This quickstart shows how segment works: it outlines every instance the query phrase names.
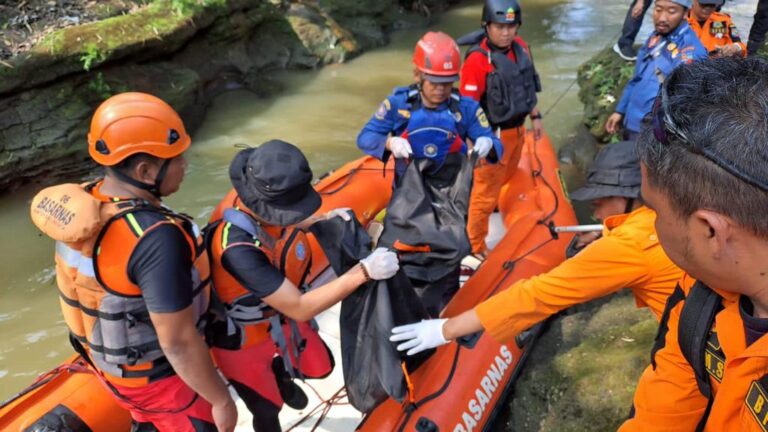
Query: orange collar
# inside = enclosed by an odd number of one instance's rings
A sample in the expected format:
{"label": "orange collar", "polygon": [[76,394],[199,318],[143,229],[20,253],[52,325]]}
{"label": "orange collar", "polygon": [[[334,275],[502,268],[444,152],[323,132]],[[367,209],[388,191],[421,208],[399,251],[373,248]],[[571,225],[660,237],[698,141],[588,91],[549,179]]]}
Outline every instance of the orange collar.
{"label": "orange collar", "polygon": [[628,220],[642,215],[649,215],[653,213],[653,210],[644,205],[640,207],[629,213],[615,215],[610,217],[606,218],[604,222],[605,230],[609,231],[614,229],[623,224]]}
{"label": "orange collar", "polygon": [[116,197],[105,195],[101,193],[100,189],[103,184],[103,180],[100,180],[91,188],[90,193],[97,199],[102,202],[109,202],[122,201],[132,199],[127,197]]}

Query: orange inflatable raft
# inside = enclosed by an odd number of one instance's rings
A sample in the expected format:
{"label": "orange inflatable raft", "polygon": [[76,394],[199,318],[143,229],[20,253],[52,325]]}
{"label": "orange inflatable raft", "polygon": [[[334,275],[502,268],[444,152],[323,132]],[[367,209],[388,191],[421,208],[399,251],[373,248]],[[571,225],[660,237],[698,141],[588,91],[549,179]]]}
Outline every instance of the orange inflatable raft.
{"label": "orange inflatable raft", "polygon": [[[484,429],[495,416],[498,406],[519,373],[531,343],[540,331],[538,327],[517,338],[514,344],[498,344],[486,335],[478,335],[441,348],[411,376],[413,387],[412,399],[402,404],[387,400],[364,418],[358,429],[374,431],[402,430],[413,431],[475,431]],[[564,259],[564,250],[571,237],[555,239],[548,225],[574,225],[576,218],[562,187],[555,153],[547,137],[535,143],[530,135],[522,154],[519,171],[503,190],[500,208],[507,233],[483,264],[462,288],[445,310],[444,316],[457,315],[520,279],[549,270]],[[24,431],[42,419],[56,417],[67,420],[73,431],[129,431],[131,417],[121,409],[79,356],[74,356],[55,369],[42,375],[36,382],[0,407],[0,431]],[[390,198],[393,173],[391,165],[386,168],[376,159],[363,157],[321,177],[315,186],[324,198],[320,213],[339,207],[351,207],[364,225],[385,208]],[[314,285],[328,275],[328,264],[318,245],[313,240],[313,264],[308,280]]]}
{"label": "orange inflatable raft", "polygon": [[0,431],[68,431],[75,432],[98,431],[128,431],[130,427],[130,415],[117,405],[109,391],[99,382],[97,377],[88,367],[85,361],[76,354],[56,368],[42,375],[29,387],[9,400],[0,405]]}

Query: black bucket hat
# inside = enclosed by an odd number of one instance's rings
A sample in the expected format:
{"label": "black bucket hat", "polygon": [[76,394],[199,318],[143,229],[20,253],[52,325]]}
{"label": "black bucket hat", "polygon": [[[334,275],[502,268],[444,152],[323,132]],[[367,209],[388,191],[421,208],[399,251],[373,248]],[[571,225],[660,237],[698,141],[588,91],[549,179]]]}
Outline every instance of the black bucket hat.
{"label": "black bucket hat", "polygon": [[587,172],[585,185],[570,194],[571,199],[578,201],[586,201],[615,196],[631,198],[638,198],[640,194],[641,177],[640,170],[640,165],[634,141],[623,141],[613,144],[609,144],[600,151]]}
{"label": "black bucket hat", "polygon": [[295,224],[311,216],[320,206],[322,201],[320,196],[311,185],[313,175],[306,157],[295,145],[279,140],[271,140],[258,147],[243,150],[236,155],[230,166],[230,179],[243,204],[269,224],[284,226]]}

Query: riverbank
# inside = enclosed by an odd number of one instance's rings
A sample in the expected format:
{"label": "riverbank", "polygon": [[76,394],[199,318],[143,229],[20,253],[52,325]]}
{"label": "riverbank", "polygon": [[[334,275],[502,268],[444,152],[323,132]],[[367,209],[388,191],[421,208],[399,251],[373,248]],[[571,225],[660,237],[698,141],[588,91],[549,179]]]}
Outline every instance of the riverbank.
{"label": "riverbank", "polygon": [[[213,98],[232,89],[246,89],[260,96],[270,95],[281,88],[273,77],[285,70],[312,69],[348,60],[371,48],[384,45],[391,30],[426,24],[433,12],[447,8],[454,0],[345,0],[287,1],[275,0],[260,2],[237,0],[136,0],[132,1],[101,2],[69,1],[71,16],[44,15],[48,9],[32,3],[32,15],[40,18],[37,28],[31,27],[29,9],[20,8],[15,16],[5,8],[1,15],[10,26],[4,33],[10,35],[0,68],[0,191],[7,192],[27,183],[47,184],[61,179],[76,180],[93,169],[84,146],[90,114],[99,102],[113,94],[129,90],[150,92],[166,100],[180,112],[189,130],[194,131],[199,127]],[[74,22],[82,20],[91,22],[59,28],[62,21]],[[27,28],[27,39],[21,39],[20,28]]]}

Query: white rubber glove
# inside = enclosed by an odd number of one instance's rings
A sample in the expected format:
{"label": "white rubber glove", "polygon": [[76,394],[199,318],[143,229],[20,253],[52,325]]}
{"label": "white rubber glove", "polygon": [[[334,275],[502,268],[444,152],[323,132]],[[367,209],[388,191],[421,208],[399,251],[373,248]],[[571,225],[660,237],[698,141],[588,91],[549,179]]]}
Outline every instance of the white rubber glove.
{"label": "white rubber glove", "polygon": [[479,157],[483,158],[487,156],[490,151],[493,147],[493,139],[486,137],[479,137],[474,144],[473,151],[477,153]]}
{"label": "white rubber glove", "polygon": [[417,323],[396,327],[392,329],[392,336],[388,339],[392,342],[405,342],[397,346],[397,351],[403,351],[408,350],[407,355],[411,356],[423,351],[438,347],[450,342],[444,338],[442,328],[447,319],[429,319]]}
{"label": "white rubber glove", "polygon": [[330,211],[325,214],[325,220],[329,220],[335,217],[339,217],[346,221],[350,221],[352,218],[351,213],[351,208],[338,208]]}
{"label": "white rubber glove", "polygon": [[367,257],[360,261],[361,265],[364,267],[369,277],[374,280],[384,280],[393,277],[399,269],[399,263],[397,255],[393,252],[385,248],[377,248]]}
{"label": "white rubber glove", "polygon": [[407,139],[400,137],[391,137],[389,140],[389,149],[394,157],[404,159],[410,157],[413,153],[412,148],[410,144]]}

